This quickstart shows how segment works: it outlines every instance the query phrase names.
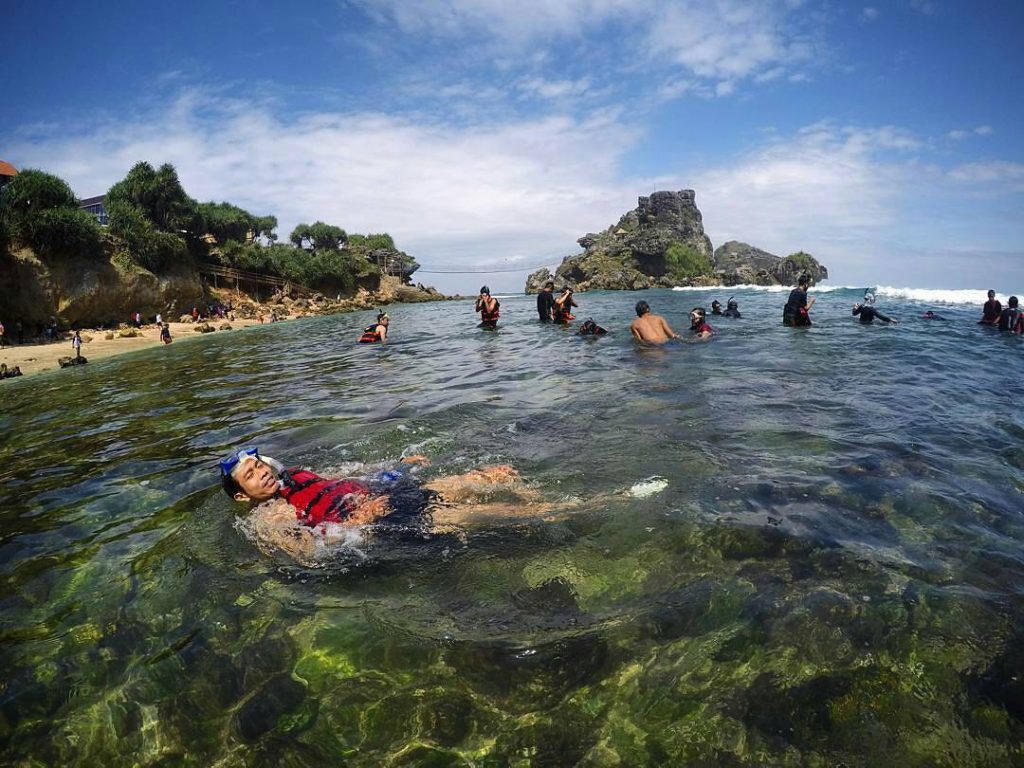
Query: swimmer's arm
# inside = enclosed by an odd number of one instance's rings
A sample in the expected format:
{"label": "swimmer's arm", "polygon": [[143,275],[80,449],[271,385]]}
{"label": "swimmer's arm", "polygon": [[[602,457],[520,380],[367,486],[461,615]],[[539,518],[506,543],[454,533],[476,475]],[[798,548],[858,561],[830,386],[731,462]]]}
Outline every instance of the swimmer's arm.
{"label": "swimmer's arm", "polygon": [[642,336],[639,332],[634,322],[630,327],[631,332],[635,340],[642,342],[644,340]]}
{"label": "swimmer's arm", "polygon": [[381,343],[386,343],[387,337],[387,327],[382,324],[378,326],[378,330],[380,334],[381,338]]}
{"label": "swimmer's arm", "polygon": [[317,538],[313,529],[298,522],[295,515],[295,508],[282,499],[277,501],[273,506],[261,514],[255,525],[255,531],[260,543],[266,547],[282,551],[300,563],[313,561],[316,552]]}
{"label": "swimmer's arm", "polygon": [[659,318],[662,329],[668,336],[669,338],[676,339],[680,338],[671,328],[663,318]]}
{"label": "swimmer's arm", "polygon": [[807,302],[806,309],[809,311],[814,304],[816,300],[816,297],[812,297],[808,303]]}

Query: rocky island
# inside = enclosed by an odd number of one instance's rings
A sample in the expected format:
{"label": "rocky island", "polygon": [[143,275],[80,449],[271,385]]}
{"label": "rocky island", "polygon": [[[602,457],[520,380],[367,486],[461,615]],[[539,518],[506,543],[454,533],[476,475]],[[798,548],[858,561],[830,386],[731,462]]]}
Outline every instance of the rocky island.
{"label": "rocky island", "polygon": [[578,290],[631,290],[692,285],[771,285],[794,284],[800,274],[808,274],[815,283],[828,278],[827,269],[809,254],[800,251],[783,258],[741,242],[729,241],[715,250],[704,230],[701,213],[697,207],[693,190],[655,192],[639,198],[637,208],[624,214],[617,223],[597,234],[589,233],[577,240],[584,252],[566,257],[553,274],[545,267],[527,276],[526,293],[537,293],[548,280],[571,285]]}

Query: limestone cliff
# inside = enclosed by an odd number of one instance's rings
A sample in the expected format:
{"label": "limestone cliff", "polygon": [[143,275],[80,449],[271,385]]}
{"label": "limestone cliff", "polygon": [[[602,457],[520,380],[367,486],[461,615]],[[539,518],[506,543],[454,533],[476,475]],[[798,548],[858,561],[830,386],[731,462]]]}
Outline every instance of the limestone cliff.
{"label": "limestone cliff", "polygon": [[765,285],[795,285],[798,278],[803,274],[807,274],[815,285],[828,277],[828,269],[808,254],[801,252],[795,253],[785,258],[774,255],[750,245],[736,241],[728,241],[714,251],[714,267],[717,284],[729,286],[744,284]]}
{"label": "limestone cliff", "polygon": [[169,316],[201,302],[205,292],[203,283],[194,271],[183,267],[158,276],[128,261],[115,256],[101,259],[74,257],[51,260],[40,259],[28,248],[0,256],[0,316],[7,324],[18,318],[28,326],[47,321],[53,315],[66,325],[99,322],[127,322],[131,313],[136,311],[151,317],[159,312]]}
{"label": "limestone cliff", "polygon": [[566,257],[553,275],[545,267],[527,277],[526,293],[537,293],[548,280],[573,286],[578,290],[629,290],[686,285],[793,284],[801,272],[807,272],[815,282],[827,278],[827,270],[807,254],[802,253],[783,259],[742,243],[730,242],[715,252],[703,228],[702,216],[696,205],[694,190],[655,192],[639,199],[637,208],[624,214],[617,223],[596,234],[588,234],[577,240],[584,252]]}

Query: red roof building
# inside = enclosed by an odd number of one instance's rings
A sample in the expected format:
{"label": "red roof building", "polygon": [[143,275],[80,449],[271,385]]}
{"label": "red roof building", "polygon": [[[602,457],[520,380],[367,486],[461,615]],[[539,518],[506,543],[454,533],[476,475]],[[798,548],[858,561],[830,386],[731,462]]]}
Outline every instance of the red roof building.
{"label": "red roof building", "polygon": [[2,187],[8,183],[12,178],[18,174],[18,170],[12,165],[0,159],[0,187]]}

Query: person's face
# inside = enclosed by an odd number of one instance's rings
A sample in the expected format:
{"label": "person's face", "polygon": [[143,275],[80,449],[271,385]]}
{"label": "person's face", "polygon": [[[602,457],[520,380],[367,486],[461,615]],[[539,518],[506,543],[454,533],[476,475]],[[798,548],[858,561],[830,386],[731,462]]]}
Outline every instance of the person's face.
{"label": "person's face", "polygon": [[241,493],[236,495],[236,499],[242,501],[251,500],[259,503],[273,498],[278,489],[277,480],[270,466],[258,459],[251,459],[242,463],[235,469],[233,477],[241,489]]}
{"label": "person's face", "polygon": [[991,300],[995,298],[995,292],[993,291],[989,291],[987,295],[988,299]]}

